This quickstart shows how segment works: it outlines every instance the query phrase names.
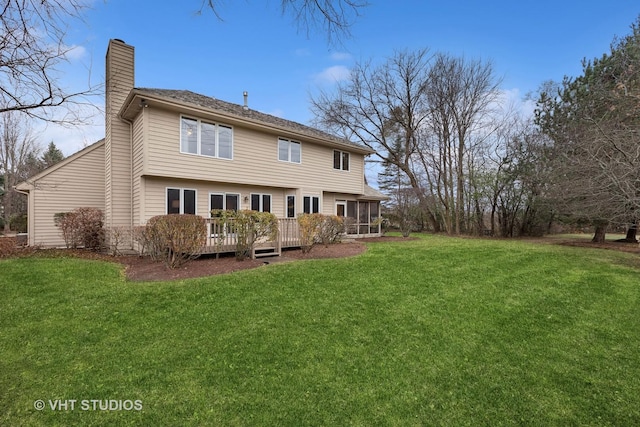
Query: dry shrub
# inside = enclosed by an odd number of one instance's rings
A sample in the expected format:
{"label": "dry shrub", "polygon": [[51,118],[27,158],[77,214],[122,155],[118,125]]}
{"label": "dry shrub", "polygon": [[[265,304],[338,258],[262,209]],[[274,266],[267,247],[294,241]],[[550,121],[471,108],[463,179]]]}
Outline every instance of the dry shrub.
{"label": "dry shrub", "polygon": [[138,252],[142,255],[146,255],[149,247],[148,234],[146,230],[146,226],[137,226],[132,228],[131,232],[132,236],[132,240],[138,244]]}
{"label": "dry shrub", "polygon": [[228,231],[236,234],[236,250],[235,254],[237,260],[243,260],[249,258],[256,244],[261,240],[273,241],[277,239],[278,231],[278,219],[274,214],[267,212],[263,212],[248,210],[233,211],[229,210],[212,210],[212,216],[225,223]]}
{"label": "dry shrub", "polygon": [[151,217],[143,233],[146,249],[153,259],[157,261],[162,260],[168,268],[174,269],[199,256],[206,242],[206,222],[201,216],[187,214],[171,214]]}
{"label": "dry shrub", "polygon": [[105,236],[103,228],[103,212],[96,208],[83,207],[77,208],[70,212],[54,214],[54,223],[59,227],[67,248],[77,248],[81,246],[87,249],[98,251],[102,249],[104,245]]}
{"label": "dry shrub", "polygon": [[133,233],[132,227],[126,226],[114,226],[109,229],[109,239],[110,251],[112,256],[117,256],[122,254],[120,250],[123,246],[128,246],[128,242],[130,244]]}
{"label": "dry shrub", "polygon": [[19,252],[19,248],[17,246],[17,242],[15,237],[0,236],[0,258],[7,258],[11,257],[15,255]]}
{"label": "dry shrub", "polygon": [[312,214],[300,214],[297,219],[299,224],[300,234],[301,249],[304,254],[309,253],[316,242],[318,233],[318,229],[323,219],[323,215],[318,213]]}
{"label": "dry shrub", "polygon": [[339,243],[345,230],[345,224],[343,218],[336,215],[323,215],[317,230],[317,240],[326,247],[330,244]]}
{"label": "dry shrub", "polygon": [[303,253],[309,253],[315,243],[321,243],[327,246],[334,243],[339,243],[345,230],[345,223],[343,218],[335,215],[325,215],[318,213],[312,214],[302,214],[298,216],[298,221],[300,230],[301,248]]}

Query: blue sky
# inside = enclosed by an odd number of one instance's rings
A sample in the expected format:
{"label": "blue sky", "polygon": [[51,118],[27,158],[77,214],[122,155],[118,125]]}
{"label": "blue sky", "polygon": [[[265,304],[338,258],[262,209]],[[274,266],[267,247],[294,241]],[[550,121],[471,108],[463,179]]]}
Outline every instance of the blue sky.
{"label": "blue sky", "polygon": [[[566,75],[580,75],[582,58],[599,57],[608,50],[613,37],[626,35],[640,12],[638,0],[578,1],[571,0],[503,1],[372,1],[352,28],[352,38],[344,40],[341,45],[330,45],[322,32],[299,33],[291,17],[281,15],[280,0],[221,0],[219,12],[224,21],[218,20],[209,10],[196,14],[202,0],[174,2],[167,1],[95,0],[83,24],[73,25],[67,41],[77,47],[69,64],[64,67],[63,84],[69,87],[80,87],[90,77],[95,84],[104,79],[104,58],[109,38],[118,38],[135,47],[136,61],[136,86],[189,90],[232,102],[243,103],[242,92],[248,91],[250,108],[303,123],[310,122],[309,97],[321,88],[330,90],[336,79],[344,79],[355,62],[365,60],[382,61],[396,50],[428,48],[433,52],[444,52],[468,58],[492,61],[497,75],[503,78],[502,89],[518,100],[548,79],[560,80]],[[92,125],[70,130],[49,126],[38,136],[43,144],[53,140],[66,156],[104,136],[103,119],[96,117]]]}

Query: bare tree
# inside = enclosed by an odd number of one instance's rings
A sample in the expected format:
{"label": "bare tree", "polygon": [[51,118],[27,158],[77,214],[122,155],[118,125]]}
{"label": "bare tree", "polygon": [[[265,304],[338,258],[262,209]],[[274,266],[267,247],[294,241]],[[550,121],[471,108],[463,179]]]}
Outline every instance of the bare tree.
{"label": "bare tree", "polygon": [[467,155],[471,152],[474,133],[479,134],[482,127],[492,122],[486,118],[491,112],[492,104],[497,100],[499,80],[495,78],[491,63],[476,60],[471,61],[438,53],[430,70],[425,86],[425,93],[429,110],[428,126],[431,137],[424,140],[423,145],[419,151],[421,160],[427,173],[430,184],[437,194],[444,208],[445,227],[448,232],[458,234],[462,231],[465,210],[465,189],[467,185]]}
{"label": "bare tree", "polygon": [[498,81],[494,76],[491,64],[478,61],[470,61],[441,54],[431,56],[426,48],[413,52],[397,52],[377,68],[368,63],[359,64],[354,67],[347,83],[338,85],[335,94],[322,93],[311,101],[317,124],[374,149],[380,162],[397,166],[406,176],[435,230],[439,230],[442,223],[448,233],[461,233],[469,199],[464,196],[468,189],[467,156],[481,137],[480,131],[487,121],[485,116],[489,114],[498,94]]}
{"label": "bare tree", "polygon": [[[425,125],[428,113],[425,105],[424,89],[430,58],[428,50],[424,49],[415,52],[399,51],[376,68],[369,62],[359,63],[351,71],[349,80],[345,83],[339,83],[334,93],[321,92],[319,96],[311,100],[313,111],[316,117],[316,124],[373,149],[378,161],[391,165],[395,165],[407,178],[411,187],[415,189],[421,189],[420,178],[413,166],[413,158],[419,148],[419,141],[421,130]],[[421,202],[427,201],[425,197],[418,192]]]}
{"label": "bare tree", "polygon": [[[281,0],[281,10],[283,15],[291,15],[300,31],[306,32],[307,34],[318,29],[326,34],[329,43],[338,42],[351,36],[351,28],[361,14],[361,10],[368,6],[368,2],[360,0]],[[199,13],[207,6],[219,19],[223,19],[219,9],[224,0],[203,0]]]}
{"label": "bare tree", "polygon": [[37,157],[38,147],[24,116],[18,112],[6,112],[0,115],[0,173],[4,176],[2,202],[4,226],[5,233],[10,231],[10,224],[13,217],[19,211],[20,199],[13,187],[21,180],[25,178],[21,172],[30,159]]}
{"label": "bare tree", "polygon": [[[89,105],[85,97],[96,93],[96,88],[89,87],[79,91],[69,91],[59,84],[59,66],[68,60],[69,54],[73,47],[66,44],[66,36],[70,23],[79,21],[85,6],[82,0],[4,0],[0,5],[0,114],[12,111],[19,111],[31,117],[51,122],[67,123],[79,121],[78,113],[71,106]],[[63,115],[56,114],[59,107],[69,107]]]}

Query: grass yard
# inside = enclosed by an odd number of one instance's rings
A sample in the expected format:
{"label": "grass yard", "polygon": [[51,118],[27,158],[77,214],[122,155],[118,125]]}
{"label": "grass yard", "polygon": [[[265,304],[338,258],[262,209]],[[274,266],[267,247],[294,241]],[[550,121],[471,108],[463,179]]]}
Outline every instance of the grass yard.
{"label": "grass yard", "polygon": [[[221,276],[164,283],[128,283],[116,264],[75,259],[15,259],[0,261],[0,425],[15,426],[122,425],[252,425],[366,425],[472,425],[640,426],[640,260],[633,254],[521,242],[425,236],[413,241],[369,244],[369,250],[361,256],[338,260],[314,260],[268,266]],[[115,410],[101,410],[93,400],[115,406]],[[137,400],[142,409],[125,409]]]}

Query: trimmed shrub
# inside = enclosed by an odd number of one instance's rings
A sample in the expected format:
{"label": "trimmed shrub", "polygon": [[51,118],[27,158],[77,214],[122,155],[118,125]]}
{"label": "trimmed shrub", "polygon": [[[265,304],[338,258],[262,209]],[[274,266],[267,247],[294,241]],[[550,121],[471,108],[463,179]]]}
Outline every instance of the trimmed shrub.
{"label": "trimmed shrub", "polygon": [[335,243],[339,243],[344,232],[346,224],[344,218],[334,215],[325,215],[318,213],[312,214],[301,214],[297,217],[300,230],[301,248],[303,253],[309,253],[315,243],[321,243],[326,246]]}
{"label": "trimmed shrub", "polygon": [[309,253],[317,240],[318,233],[318,229],[323,220],[323,215],[318,213],[312,214],[300,214],[297,219],[298,221],[300,232],[301,249],[304,254]]}
{"label": "trimmed shrub", "polygon": [[87,249],[98,251],[103,248],[105,237],[103,227],[103,212],[96,208],[82,207],[77,208],[70,212],[54,214],[54,222],[60,229],[67,248],[77,248],[81,246]]}
{"label": "trimmed shrub", "polygon": [[317,240],[326,247],[330,244],[339,243],[345,230],[345,224],[343,218],[336,215],[323,215],[317,229]]}
{"label": "trimmed shrub", "polygon": [[218,218],[227,225],[228,232],[236,234],[236,250],[235,254],[237,260],[243,260],[249,258],[257,242],[264,239],[268,241],[277,239],[278,231],[278,219],[274,214],[267,212],[261,212],[250,210],[230,211],[232,210],[211,210],[212,217]]}
{"label": "trimmed shrub", "polygon": [[206,222],[201,216],[187,214],[171,214],[152,217],[148,222],[146,228],[142,234],[146,244],[146,248],[153,259],[157,261],[162,260],[168,268],[174,269],[199,256],[206,242]]}

